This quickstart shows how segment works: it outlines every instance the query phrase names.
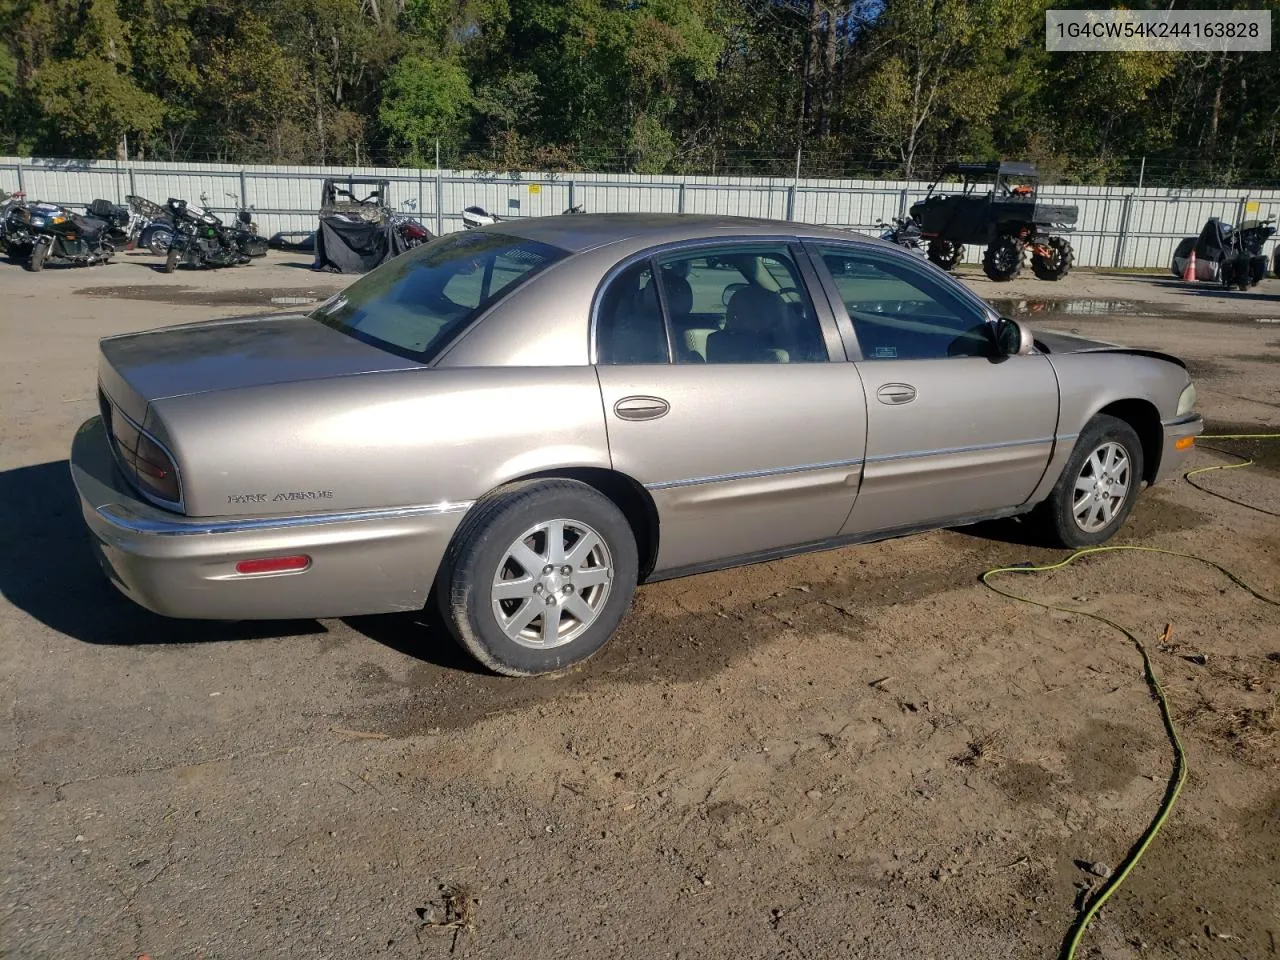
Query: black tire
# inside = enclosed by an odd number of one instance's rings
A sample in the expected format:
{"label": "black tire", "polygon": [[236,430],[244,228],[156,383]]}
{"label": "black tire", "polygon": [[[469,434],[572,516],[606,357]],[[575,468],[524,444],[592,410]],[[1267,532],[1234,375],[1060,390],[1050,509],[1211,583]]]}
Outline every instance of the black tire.
{"label": "black tire", "polygon": [[937,266],[946,271],[952,271],[963,259],[965,251],[965,245],[958,242],[939,239],[930,240],[927,251],[928,259]]}
{"label": "black tire", "polygon": [[16,265],[25,265],[30,258],[32,250],[32,245],[27,243],[13,243],[8,246],[7,251],[8,258],[10,262]]}
{"label": "black tire", "polygon": [[44,243],[37,242],[33,246],[30,256],[26,265],[27,269],[32,272],[39,272],[43,269],[49,250],[49,245]]}
{"label": "black tire", "polygon": [[[1056,545],[1073,549],[1105,543],[1117,532],[1129,516],[1141,486],[1144,468],[1143,450],[1138,435],[1126,421],[1100,413],[1088,422],[1078,439],[1075,448],[1049,497],[1035,509],[1031,518],[1038,523],[1046,539]],[[1112,506],[1113,513],[1109,521],[1098,529],[1087,529],[1076,517],[1077,480],[1087,481],[1095,469],[1089,462],[1095,452],[1105,448],[1113,443],[1123,449],[1128,459],[1127,484],[1123,498]],[[1085,475],[1087,463],[1089,476]]]}
{"label": "black tire", "polygon": [[171,273],[175,272],[178,262],[179,253],[173,246],[169,246],[165,261],[162,267],[162,271],[166,273]]}
{"label": "black tire", "polygon": [[[445,624],[461,646],[491,671],[508,676],[528,676],[561,671],[594,655],[612,635],[630,606],[638,575],[638,552],[630,523],[612,501],[588,485],[565,479],[542,479],[510,485],[477,502],[458,529],[442,563],[435,588]],[[547,622],[541,606],[525,607],[555,595],[559,601],[564,580],[556,571],[547,576],[512,565],[507,553],[520,542],[546,555],[549,537],[536,531],[538,525],[558,520],[589,527],[604,545],[612,572],[593,619],[582,629],[583,620],[562,614],[559,602],[554,605],[558,625],[567,626],[567,641],[551,646],[534,646],[539,640],[530,636],[522,643],[508,635],[495,612],[494,583],[504,571],[533,578],[538,595],[501,602],[513,622],[526,610],[533,613],[526,630],[541,630]],[[578,591],[585,601],[595,587],[587,586]],[[575,592],[571,582],[566,593]]]}
{"label": "black tire", "polygon": [[1276,278],[1280,279],[1280,246],[1278,246],[1274,252],[1273,267],[1273,273]]}
{"label": "black tire", "polygon": [[994,282],[1007,282],[1017,277],[1021,271],[1025,258],[1025,245],[1015,237],[1005,235],[997,238],[984,250],[983,269],[987,277]]}
{"label": "black tire", "polygon": [[1067,275],[1073,263],[1074,253],[1070,243],[1063,237],[1050,237],[1045,245],[1051,251],[1052,257],[1043,257],[1039,254],[1033,254],[1031,262],[1033,272],[1038,279],[1048,281],[1057,281]]}
{"label": "black tire", "polygon": [[1229,290],[1234,288],[1240,291],[1246,291],[1249,287],[1249,269],[1247,263],[1238,259],[1222,264],[1221,281],[1224,289]]}

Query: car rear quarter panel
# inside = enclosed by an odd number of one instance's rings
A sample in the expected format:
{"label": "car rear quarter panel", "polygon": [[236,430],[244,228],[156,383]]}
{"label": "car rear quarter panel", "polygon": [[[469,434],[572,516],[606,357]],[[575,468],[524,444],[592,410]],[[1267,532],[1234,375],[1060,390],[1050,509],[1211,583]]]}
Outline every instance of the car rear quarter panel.
{"label": "car rear quarter panel", "polygon": [[598,384],[592,367],[429,369],[376,373],[319,381],[248,388],[217,394],[169,398],[153,404],[149,421],[169,442],[179,464],[188,514],[195,516],[296,514],[473,500],[506,481],[553,467],[609,467],[609,456]]}
{"label": "car rear quarter panel", "polygon": [[1161,421],[1175,416],[1179,395],[1189,382],[1187,371],[1176,363],[1151,356],[1112,352],[1091,351],[1048,355],[1059,379],[1061,403],[1055,450],[1044,479],[1032,498],[1033,502],[1048,496],[1075,447],[1075,441],[1088,422],[1102,409],[1118,401],[1139,400],[1150,403]]}
{"label": "car rear quarter panel", "polygon": [[557,263],[522,285],[514,295],[501,301],[460,338],[436,363],[436,367],[588,365],[589,361],[590,318],[594,294],[604,276],[623,254],[617,245],[611,245],[577,254]]}

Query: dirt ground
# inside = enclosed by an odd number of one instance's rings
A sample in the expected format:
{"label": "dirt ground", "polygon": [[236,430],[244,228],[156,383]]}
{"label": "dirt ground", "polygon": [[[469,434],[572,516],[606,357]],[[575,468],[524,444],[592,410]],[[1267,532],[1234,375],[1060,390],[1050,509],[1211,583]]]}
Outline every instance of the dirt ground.
{"label": "dirt ground", "polygon": [[[136,608],[110,588],[90,556],[64,458],[76,425],[93,414],[95,342],[108,334],[271,307],[273,298],[324,298],[344,281],[306,271],[305,255],[282,254],[233,272],[158,274],[151,257],[125,256],[111,266],[30,274],[0,262],[0,674],[3,683],[0,955],[18,958],[478,957],[597,958],[1054,958],[1098,867],[1116,865],[1156,811],[1171,772],[1170,750],[1132,645],[1094,622],[1011,602],[981,587],[978,574],[993,565],[1054,560],[1060,553],[1026,545],[1016,523],[942,532],[643,587],[620,633],[597,659],[563,679],[506,680],[479,673],[423,616],[234,625],[167,621]],[[1082,958],[1267,958],[1280,952],[1280,610],[1258,602],[1210,567],[1168,556],[1117,553],[1008,585],[1048,601],[1105,614],[1146,639],[1186,744],[1191,776],[1171,821],[1087,935]],[[1232,296],[1159,278],[1075,274],[1061,283],[992,284],[966,270],[972,288],[1042,327],[1168,350],[1189,360],[1212,433],[1280,430],[1280,279]],[[1146,491],[1118,541],[1205,555],[1272,597],[1280,596],[1280,520],[1177,481]],[[1220,444],[1259,457],[1258,467],[1199,476],[1204,486],[1248,504],[1280,512],[1280,444]],[[1193,467],[1232,462],[1226,454],[1199,449]]]}

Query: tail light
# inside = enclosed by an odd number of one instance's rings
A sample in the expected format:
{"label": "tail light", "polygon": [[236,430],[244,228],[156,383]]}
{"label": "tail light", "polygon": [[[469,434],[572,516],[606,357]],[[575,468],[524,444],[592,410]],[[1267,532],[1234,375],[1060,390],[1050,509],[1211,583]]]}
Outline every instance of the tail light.
{"label": "tail light", "polygon": [[117,462],[125,476],[147,496],[171,507],[180,507],[182,498],[177,468],[172,458],[166,450],[119,409],[104,392],[99,391],[99,402],[104,421],[110,433]]}
{"label": "tail light", "polygon": [[140,434],[137,448],[136,459],[137,481],[142,488],[157,498],[173,503],[179,502],[181,497],[176,467],[167,453],[146,434]]}

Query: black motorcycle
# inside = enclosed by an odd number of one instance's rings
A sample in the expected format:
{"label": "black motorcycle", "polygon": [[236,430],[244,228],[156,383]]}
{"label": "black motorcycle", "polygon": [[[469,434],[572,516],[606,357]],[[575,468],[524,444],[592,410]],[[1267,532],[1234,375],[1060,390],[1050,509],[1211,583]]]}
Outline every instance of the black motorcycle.
{"label": "black motorcycle", "polygon": [[[230,231],[230,237],[241,253],[251,258],[258,258],[266,255],[268,248],[268,241],[259,235],[257,225],[253,220],[253,208],[242,205],[238,194],[229,193],[225,195],[235,201],[237,210],[235,222],[226,228]],[[203,194],[202,201],[206,201]]]}
{"label": "black motorcycle", "polygon": [[6,248],[11,261],[20,263],[24,261],[27,269],[38,273],[47,262],[61,262],[79,266],[107,263],[116,250],[107,237],[108,226],[104,221],[78,215],[63,207],[47,203],[11,205],[5,217],[4,232]]}
{"label": "black motorcycle", "polygon": [[1235,227],[1217,218],[1209,218],[1198,237],[1184,238],[1176,247],[1170,269],[1175,278],[1182,278],[1194,250],[1195,258],[1195,280],[1221,283],[1224,287],[1245,290],[1260,283],[1266,276],[1268,264],[1263,246],[1276,232],[1275,217],[1264,220],[1248,220]]}
{"label": "black motorcycle", "polygon": [[169,198],[165,205],[174,225],[174,232],[162,270],[166,273],[173,273],[180,263],[202,268],[216,268],[240,265],[250,262],[250,257],[240,250],[235,230],[225,227],[219,218],[204,208],[189,207],[185,200]]}
{"label": "black motorcycle", "polygon": [[912,217],[906,218],[893,218],[892,224],[881,221],[875,225],[882,230],[880,238],[906,249],[924,259],[927,255],[922,245],[923,241],[921,227]]}
{"label": "black motorcycle", "polygon": [[145,249],[158,256],[166,255],[174,235],[174,223],[171,215],[166,207],[136,195],[129,195],[126,200],[139,219],[136,248]]}

